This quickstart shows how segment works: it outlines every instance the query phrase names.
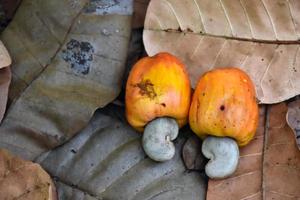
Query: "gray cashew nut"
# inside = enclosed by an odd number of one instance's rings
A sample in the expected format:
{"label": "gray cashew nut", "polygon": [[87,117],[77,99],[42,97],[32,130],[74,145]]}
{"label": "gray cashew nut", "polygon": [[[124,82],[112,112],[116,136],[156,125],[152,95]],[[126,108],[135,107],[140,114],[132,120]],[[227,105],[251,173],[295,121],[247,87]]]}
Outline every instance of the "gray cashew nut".
{"label": "gray cashew nut", "polygon": [[209,136],[203,141],[202,148],[202,152],[206,158],[210,159],[205,168],[206,175],[213,179],[220,179],[225,178],[233,174],[235,171],[238,165],[239,155],[239,151],[238,146],[235,140],[227,137],[217,137]]}
{"label": "gray cashew nut", "polygon": [[163,118],[158,118],[152,121],[146,125],[143,135],[142,141],[144,150],[147,155],[152,159],[156,161],[163,161],[170,160],[175,154],[175,147],[172,141],[173,140],[178,136],[179,128],[177,123],[176,120],[172,119],[173,118],[161,117]]}

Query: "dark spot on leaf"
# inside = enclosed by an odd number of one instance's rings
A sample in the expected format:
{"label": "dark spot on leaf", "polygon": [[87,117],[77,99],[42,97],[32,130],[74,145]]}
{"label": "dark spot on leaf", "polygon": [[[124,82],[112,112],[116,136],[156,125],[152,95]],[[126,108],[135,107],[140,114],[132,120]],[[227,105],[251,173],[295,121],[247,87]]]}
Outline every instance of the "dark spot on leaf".
{"label": "dark spot on leaf", "polygon": [[277,6],[284,7],[285,5],[285,4],[281,2],[276,3],[279,5]]}
{"label": "dark spot on leaf", "polygon": [[202,96],[205,96],[205,93],[202,93]]}
{"label": "dark spot on leaf", "polygon": [[141,81],[141,82],[134,85],[134,87],[138,87],[140,89],[139,93],[141,94],[139,95],[146,96],[151,99],[154,99],[157,95],[154,88],[154,84],[148,79],[144,80]]}
{"label": "dark spot on leaf", "polygon": [[224,111],[225,110],[225,106],[223,105],[221,105],[220,108],[221,111]]}
{"label": "dark spot on leaf", "polygon": [[71,149],[71,152],[75,154],[77,153],[77,151],[73,149]]}
{"label": "dark spot on leaf", "polygon": [[88,74],[90,69],[91,63],[93,59],[94,48],[93,47],[89,42],[81,42],[74,39],[72,39],[66,44],[66,49],[62,51],[62,58],[71,65],[71,67],[75,73],[80,74],[84,74],[84,75]]}
{"label": "dark spot on leaf", "polygon": [[293,71],[296,72],[297,72],[296,68],[294,67],[293,66]]}
{"label": "dark spot on leaf", "polygon": [[175,31],[173,29],[169,28],[164,30],[166,32],[170,32]]}
{"label": "dark spot on leaf", "polygon": [[85,6],[84,12],[87,13],[94,13],[98,11],[98,10],[102,10],[109,9],[111,7],[115,6],[119,4],[119,1],[115,0],[90,0],[86,7]]}
{"label": "dark spot on leaf", "polygon": [[262,58],[261,61],[264,61],[264,58]]}
{"label": "dark spot on leaf", "polygon": [[166,107],[166,104],[165,103],[161,103],[161,106]]}
{"label": "dark spot on leaf", "polygon": [[187,32],[193,32],[193,30],[189,28],[187,28]]}

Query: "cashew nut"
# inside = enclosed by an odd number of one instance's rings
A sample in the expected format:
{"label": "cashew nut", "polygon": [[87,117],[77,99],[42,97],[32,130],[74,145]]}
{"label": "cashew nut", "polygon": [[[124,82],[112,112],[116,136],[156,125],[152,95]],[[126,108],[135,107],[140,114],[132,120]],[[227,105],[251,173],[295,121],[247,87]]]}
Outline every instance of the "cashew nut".
{"label": "cashew nut", "polygon": [[161,118],[158,118],[152,121],[146,125],[143,135],[143,137],[142,141],[144,150],[147,155],[152,159],[156,161],[163,161],[170,160],[175,154],[175,147],[172,141],[173,140],[178,136],[179,128],[177,123],[174,119],[165,117]]}
{"label": "cashew nut", "polygon": [[208,176],[213,179],[220,179],[225,178],[233,174],[238,166],[239,152],[238,146],[235,140],[232,139],[227,137],[217,137],[209,136],[203,141],[202,148],[202,152],[204,156],[211,160],[206,164],[205,171],[207,175]]}

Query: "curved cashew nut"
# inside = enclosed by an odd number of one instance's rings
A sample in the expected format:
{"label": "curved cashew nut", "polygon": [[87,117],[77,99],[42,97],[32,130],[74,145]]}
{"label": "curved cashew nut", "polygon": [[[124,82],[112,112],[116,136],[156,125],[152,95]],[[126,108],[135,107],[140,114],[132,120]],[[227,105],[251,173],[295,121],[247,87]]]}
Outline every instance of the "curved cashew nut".
{"label": "curved cashew nut", "polygon": [[147,124],[144,131],[142,141],[144,150],[148,156],[152,159],[156,161],[163,161],[170,160],[175,154],[175,147],[172,141],[173,140],[178,136],[179,128],[177,123],[174,119],[165,117],[163,118],[158,118],[154,120]]}
{"label": "curved cashew nut", "polygon": [[236,141],[230,138],[226,137],[217,137],[209,136],[203,141],[202,148],[202,152],[206,158],[210,159],[205,168],[206,175],[213,179],[218,179],[225,178],[229,176],[234,173],[238,165],[239,153],[238,145],[237,145]]}

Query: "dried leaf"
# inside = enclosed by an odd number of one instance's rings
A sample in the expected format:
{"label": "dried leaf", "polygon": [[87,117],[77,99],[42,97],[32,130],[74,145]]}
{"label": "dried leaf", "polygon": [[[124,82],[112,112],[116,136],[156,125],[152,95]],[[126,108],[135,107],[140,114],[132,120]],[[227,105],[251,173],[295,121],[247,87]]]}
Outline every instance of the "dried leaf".
{"label": "dried leaf", "polygon": [[195,86],[200,75],[209,70],[216,67],[234,66],[239,67],[248,73],[255,83],[258,97],[261,103],[273,103],[283,101],[300,93],[300,47],[299,43],[300,33],[300,1],[294,0],[287,1],[283,0],[253,0],[249,1],[245,0],[221,0],[217,1],[205,0],[152,0],[149,5],[145,21],[145,26],[143,38],[146,50],[149,56],[161,51],[167,51],[181,58],[187,66],[193,87]]}
{"label": "dried leaf", "polygon": [[9,67],[11,64],[11,59],[6,49],[1,41],[0,42],[0,123],[5,113],[7,103],[8,95],[8,91],[11,80],[11,72]]}
{"label": "dried leaf", "polygon": [[11,105],[0,129],[0,147],[6,148],[27,159],[33,159],[41,153],[65,142],[86,125],[92,116],[93,112],[99,107],[103,107],[116,98],[120,91],[127,53],[127,48],[131,29],[132,1],[120,1],[110,0],[106,1],[94,0],[53,0],[49,1],[37,0],[23,0],[13,20],[4,32],[1,37],[10,52],[14,62],[12,67],[13,79],[9,96],[13,103]]}
{"label": "dried leaf", "polygon": [[4,68],[0,69],[0,122],[1,122],[6,110],[7,101],[8,97],[8,92],[11,79],[11,72],[9,67]]}
{"label": "dried leaf", "polygon": [[7,50],[1,41],[0,42],[0,69],[5,68],[11,65],[12,61],[11,62],[11,58]]}
{"label": "dried leaf", "polygon": [[20,5],[21,1],[22,0],[0,0],[0,4],[1,4],[5,12],[6,18],[6,20],[10,20],[12,19],[15,12],[19,5]]}
{"label": "dried leaf", "polygon": [[288,111],[286,117],[287,122],[291,129],[293,130],[298,148],[300,151],[300,99],[299,99],[290,103],[289,102],[288,108],[289,106]]}
{"label": "dried leaf", "polygon": [[147,8],[150,1],[151,0],[134,0],[134,11],[132,27],[135,28],[140,28],[144,26],[144,22]]}
{"label": "dried leaf", "polygon": [[0,195],[1,199],[8,200],[12,199],[33,200],[39,200],[43,199],[48,200],[56,200],[57,198],[56,194],[55,187],[49,175],[42,169],[40,165],[27,161],[21,159],[12,155],[6,151],[0,148]]}
{"label": "dried leaf", "polygon": [[55,182],[57,188],[58,198],[60,200],[98,200],[98,199],[90,195],[83,192],[78,189],[67,185],[60,182]]}
{"label": "dried leaf", "polygon": [[197,136],[193,135],[192,137],[188,138],[183,147],[182,154],[183,160],[185,165],[187,169],[192,170],[204,170],[204,168],[206,164],[206,160],[202,153],[201,149],[202,143],[200,139]]}
{"label": "dried leaf", "polygon": [[[124,116],[124,111],[115,106],[99,110],[95,114],[89,126],[67,143],[60,147],[43,155],[37,160],[52,176],[59,177],[59,181],[81,190],[94,197],[101,199],[132,200],[150,200],[173,199],[180,200],[184,199],[191,200],[196,200],[205,199],[206,191],[206,184],[204,179],[200,173],[195,172],[187,173],[181,158],[180,152],[185,138],[179,138],[176,143],[177,152],[174,158],[168,162],[158,163],[146,157],[141,145],[141,134],[136,132],[128,125]],[[58,189],[59,193],[65,191]]]}
{"label": "dried leaf", "polygon": [[[246,200],[251,199],[278,199],[283,200],[300,199],[300,153],[297,149],[292,131],[287,124],[285,117],[287,110],[287,106],[283,103],[268,107],[267,112],[267,119],[264,118],[264,110],[261,108],[260,125],[255,138],[250,144],[245,147],[241,148],[240,162],[237,170],[233,176],[223,180],[209,180],[207,196],[207,200],[216,200],[220,199],[224,200],[229,199],[241,199]],[[265,128],[264,124],[265,119],[267,124]]]}

